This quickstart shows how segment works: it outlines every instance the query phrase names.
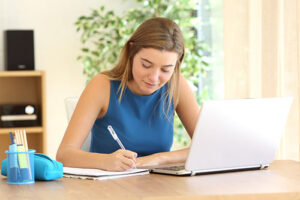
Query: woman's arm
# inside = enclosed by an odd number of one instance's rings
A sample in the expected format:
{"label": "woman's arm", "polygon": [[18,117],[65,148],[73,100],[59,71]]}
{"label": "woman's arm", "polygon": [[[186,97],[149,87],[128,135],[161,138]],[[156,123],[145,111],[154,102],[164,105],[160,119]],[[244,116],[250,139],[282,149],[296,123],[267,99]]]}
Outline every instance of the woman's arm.
{"label": "woman's arm", "polygon": [[99,74],[91,80],[83,92],[78,102],[72,117],[70,121],[62,141],[57,152],[56,159],[64,164],[64,166],[86,168],[96,168],[113,171],[122,171],[133,167],[135,163],[136,153],[126,150],[119,150],[111,154],[103,154],[86,152],[81,150],[80,148],[90,132],[95,120],[104,116],[108,108],[110,95],[110,80],[105,75]]}
{"label": "woman's arm", "polygon": [[[192,138],[200,110],[200,108],[192,91],[184,77],[180,74],[179,89],[179,99],[178,103],[176,107],[176,112],[190,137]],[[179,150],[175,151],[158,153],[143,157],[137,158],[136,164],[138,168],[149,167],[159,165],[165,165],[177,163],[181,163],[185,162],[189,148]]]}
{"label": "woman's arm", "polygon": [[176,112],[185,128],[190,137],[192,138],[197,121],[200,112],[200,108],[198,104],[195,96],[193,92],[189,86],[185,78],[181,75],[180,74],[179,94],[179,100],[178,104],[176,108]]}

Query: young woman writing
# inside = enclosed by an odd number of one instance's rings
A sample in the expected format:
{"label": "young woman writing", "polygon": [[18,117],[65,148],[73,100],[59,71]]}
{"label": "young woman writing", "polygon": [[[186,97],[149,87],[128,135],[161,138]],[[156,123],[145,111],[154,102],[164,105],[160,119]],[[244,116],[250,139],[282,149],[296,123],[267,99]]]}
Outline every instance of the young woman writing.
{"label": "young woman writing", "polygon": [[[113,69],[100,73],[93,78],[82,93],[59,148],[57,154],[57,160],[62,162],[64,166],[86,168],[95,168],[112,171],[121,171],[136,167],[141,168],[151,166],[185,162],[188,149],[170,151],[173,140],[173,116],[176,111],[188,134],[192,137],[200,109],[192,92],[184,78],[180,73],[180,66],[184,57],[184,40],[180,29],[176,23],[166,18],[153,18],[142,23],[127,42],[122,50],[118,63]],[[90,152],[85,152],[79,149],[90,132],[92,133]],[[108,125],[112,126],[126,150],[120,148],[107,129]]]}

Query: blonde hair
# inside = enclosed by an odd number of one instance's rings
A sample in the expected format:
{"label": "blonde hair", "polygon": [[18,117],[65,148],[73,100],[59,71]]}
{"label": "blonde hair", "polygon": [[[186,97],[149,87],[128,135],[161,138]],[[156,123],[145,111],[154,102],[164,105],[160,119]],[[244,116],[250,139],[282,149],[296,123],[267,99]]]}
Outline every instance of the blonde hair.
{"label": "blonde hair", "polygon": [[164,102],[168,100],[168,106],[166,114],[167,114],[171,106],[173,98],[174,105],[176,105],[178,101],[178,92],[179,82],[180,66],[184,57],[185,52],[184,45],[184,41],[182,33],[180,29],[176,23],[168,18],[164,18],[156,17],[147,20],[138,27],[131,37],[126,43],[122,50],[118,63],[113,69],[107,71],[101,72],[106,75],[112,80],[117,80],[121,81],[121,83],[118,91],[120,92],[119,101],[121,101],[124,91],[127,86],[128,81],[133,80],[132,69],[133,59],[136,54],[143,48],[151,48],[175,52],[178,54],[178,59],[173,73],[170,79],[167,84],[167,89],[165,95]]}

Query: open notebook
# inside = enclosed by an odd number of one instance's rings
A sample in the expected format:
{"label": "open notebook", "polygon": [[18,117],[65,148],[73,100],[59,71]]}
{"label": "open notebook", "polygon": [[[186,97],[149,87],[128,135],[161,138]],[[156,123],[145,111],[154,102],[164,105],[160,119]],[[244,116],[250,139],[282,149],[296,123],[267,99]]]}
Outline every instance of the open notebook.
{"label": "open notebook", "polygon": [[117,178],[132,176],[139,175],[149,174],[149,170],[147,169],[130,169],[125,171],[119,172],[106,171],[97,169],[78,168],[64,167],[63,166],[64,177],[77,178],[85,179],[102,180]]}

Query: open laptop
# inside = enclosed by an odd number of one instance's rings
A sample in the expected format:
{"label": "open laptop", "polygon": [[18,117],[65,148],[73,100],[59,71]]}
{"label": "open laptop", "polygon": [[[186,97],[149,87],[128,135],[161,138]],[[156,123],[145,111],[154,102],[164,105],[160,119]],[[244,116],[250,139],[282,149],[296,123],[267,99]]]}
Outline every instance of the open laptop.
{"label": "open laptop", "polygon": [[230,171],[267,168],[274,159],[282,136],[284,132],[286,123],[293,98],[291,97],[277,97],[275,98],[245,99],[225,100],[214,100],[204,102],[196,125],[187,159],[183,166],[176,166],[161,168],[157,168],[151,169],[151,172],[178,175],[191,175]]}

